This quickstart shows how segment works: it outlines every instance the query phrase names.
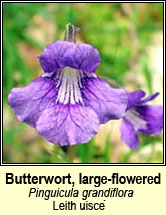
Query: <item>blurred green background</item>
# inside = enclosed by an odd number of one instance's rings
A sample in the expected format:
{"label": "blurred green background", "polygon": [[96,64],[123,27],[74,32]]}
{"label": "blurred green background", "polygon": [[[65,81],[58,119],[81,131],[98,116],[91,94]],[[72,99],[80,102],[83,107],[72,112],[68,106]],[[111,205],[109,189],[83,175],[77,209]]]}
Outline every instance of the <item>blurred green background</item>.
{"label": "blurred green background", "polygon": [[99,76],[109,79],[113,79],[128,90],[134,90],[138,88],[144,89],[149,94],[157,91],[161,94],[152,104],[162,104],[163,88],[163,3],[3,3],[3,105],[3,162],[6,163],[159,163],[163,162],[163,148],[162,137],[148,136],[139,135],[141,146],[136,150],[131,150],[121,141],[120,136],[119,127],[120,121],[112,121],[100,126],[99,132],[89,143],[80,145],[71,146],[68,152],[64,152],[59,146],[48,143],[42,137],[38,135],[36,130],[25,124],[19,122],[11,110],[7,103],[7,97],[10,91],[13,87],[24,86],[42,74],[42,70],[37,59],[46,45],[57,39],[63,39],[65,24],[71,23],[80,28],[77,42],[82,42],[91,44],[100,51],[102,62],[97,71]]}

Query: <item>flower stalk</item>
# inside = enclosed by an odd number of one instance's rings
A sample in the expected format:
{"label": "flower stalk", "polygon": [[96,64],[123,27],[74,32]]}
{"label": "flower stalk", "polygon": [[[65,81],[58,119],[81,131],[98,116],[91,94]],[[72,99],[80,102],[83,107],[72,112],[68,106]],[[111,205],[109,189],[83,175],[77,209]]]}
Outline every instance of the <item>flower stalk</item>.
{"label": "flower stalk", "polygon": [[76,43],[76,37],[77,33],[80,29],[76,27],[72,24],[68,23],[66,26],[65,35],[64,40],[71,42]]}

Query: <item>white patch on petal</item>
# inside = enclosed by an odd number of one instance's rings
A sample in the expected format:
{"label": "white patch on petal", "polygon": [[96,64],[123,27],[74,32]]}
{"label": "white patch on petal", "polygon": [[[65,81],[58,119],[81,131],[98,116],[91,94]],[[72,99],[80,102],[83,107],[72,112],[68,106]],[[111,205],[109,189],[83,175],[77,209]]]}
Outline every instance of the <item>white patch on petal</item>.
{"label": "white patch on petal", "polygon": [[81,103],[83,104],[81,92],[81,88],[83,88],[81,80],[84,76],[82,71],[78,71],[69,67],[66,67],[60,71],[57,76],[57,83],[56,87],[58,88],[58,93],[56,101],[57,103],[68,104],[72,104]]}
{"label": "white patch on petal", "polygon": [[134,127],[135,131],[138,131],[140,129],[146,129],[147,127],[147,122],[143,119],[142,119],[140,114],[135,110],[134,109],[130,109],[130,110],[126,112],[125,117]]}
{"label": "white patch on petal", "polygon": [[49,73],[45,73],[41,76],[44,77],[51,77],[54,73],[55,72],[51,72]]}
{"label": "white patch on petal", "polygon": [[94,73],[83,72],[85,73],[87,77],[90,77],[97,78],[97,75]]}

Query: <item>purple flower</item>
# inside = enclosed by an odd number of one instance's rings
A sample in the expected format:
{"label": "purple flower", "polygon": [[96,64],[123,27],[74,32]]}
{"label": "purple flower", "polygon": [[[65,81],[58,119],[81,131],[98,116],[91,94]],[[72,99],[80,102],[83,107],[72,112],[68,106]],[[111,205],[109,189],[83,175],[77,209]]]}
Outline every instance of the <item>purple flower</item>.
{"label": "purple flower", "polygon": [[145,92],[141,90],[137,90],[128,94],[128,103],[127,110],[125,116],[124,116],[120,127],[121,135],[121,139],[132,149],[136,149],[139,145],[139,140],[137,134],[137,133],[150,134],[154,134],[158,136],[159,136],[163,127],[163,106],[158,106],[146,105],[146,103],[154,99],[158,96],[159,93],[156,93],[146,98],[142,99],[145,95]]}
{"label": "purple flower", "polygon": [[45,137],[48,141],[62,146],[88,142],[98,131],[98,128],[101,123],[105,123],[111,119],[118,119],[124,116],[127,104],[127,95],[123,89],[113,89],[103,80],[96,76],[95,71],[100,63],[100,59],[99,52],[90,45],[81,43],[82,44],[75,44],[74,42],[64,41],[57,41],[48,45],[43,51],[42,55],[39,57],[40,63],[45,73],[40,77],[32,82],[27,86],[23,88],[13,88],[8,97],[8,102],[14,112],[19,120],[28,124],[37,129],[38,133]]}

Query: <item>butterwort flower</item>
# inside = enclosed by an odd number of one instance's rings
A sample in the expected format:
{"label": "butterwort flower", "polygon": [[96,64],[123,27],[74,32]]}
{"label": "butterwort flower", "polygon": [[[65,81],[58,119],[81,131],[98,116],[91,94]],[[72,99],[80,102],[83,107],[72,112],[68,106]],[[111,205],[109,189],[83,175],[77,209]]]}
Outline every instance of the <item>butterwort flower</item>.
{"label": "butterwort flower", "polygon": [[141,90],[136,90],[136,91],[128,93],[128,103],[127,110],[125,116],[124,116],[120,127],[121,135],[121,139],[132,149],[136,149],[139,145],[138,133],[149,134],[154,134],[158,136],[161,134],[161,131],[163,127],[163,106],[161,106],[147,105],[147,102],[154,100],[158,95],[160,93],[156,93],[146,98],[142,98],[145,96],[145,92]]}
{"label": "butterwort flower", "polygon": [[44,71],[43,75],[35,80],[25,87],[12,89],[8,97],[8,103],[19,120],[28,124],[31,126],[36,128],[39,134],[45,137],[47,141],[57,144],[61,146],[70,145],[78,143],[87,143],[98,131],[99,125],[106,122],[111,119],[118,119],[124,116],[125,111],[127,104],[127,95],[123,89],[114,89],[109,86],[107,82],[97,77],[95,71],[100,63],[100,58],[98,50],[87,44],[82,43],[78,44],[75,43],[75,39],[76,29],[70,24],[68,23],[66,37],[68,41],[56,41],[48,45],[43,51],[39,59],[41,66]]}

